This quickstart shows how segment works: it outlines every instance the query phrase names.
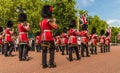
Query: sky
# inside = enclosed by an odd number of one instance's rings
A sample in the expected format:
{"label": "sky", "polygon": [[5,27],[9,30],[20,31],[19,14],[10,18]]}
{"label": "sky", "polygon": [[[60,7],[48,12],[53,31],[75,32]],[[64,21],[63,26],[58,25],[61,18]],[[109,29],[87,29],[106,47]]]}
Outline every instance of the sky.
{"label": "sky", "polygon": [[75,5],[80,8],[78,9],[84,10],[88,10],[89,15],[94,16],[94,15],[98,15],[101,19],[106,21],[110,26],[120,27],[120,0],[76,0],[77,4]]}

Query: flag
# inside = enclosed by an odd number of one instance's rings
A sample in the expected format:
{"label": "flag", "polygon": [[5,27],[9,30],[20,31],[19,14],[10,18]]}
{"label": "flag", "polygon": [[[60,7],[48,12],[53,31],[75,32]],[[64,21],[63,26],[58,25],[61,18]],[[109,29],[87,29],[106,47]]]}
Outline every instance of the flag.
{"label": "flag", "polygon": [[88,24],[87,19],[85,14],[83,14],[81,19],[83,24]]}
{"label": "flag", "polygon": [[110,27],[107,29],[107,33],[108,31],[110,38],[111,36],[111,29]]}

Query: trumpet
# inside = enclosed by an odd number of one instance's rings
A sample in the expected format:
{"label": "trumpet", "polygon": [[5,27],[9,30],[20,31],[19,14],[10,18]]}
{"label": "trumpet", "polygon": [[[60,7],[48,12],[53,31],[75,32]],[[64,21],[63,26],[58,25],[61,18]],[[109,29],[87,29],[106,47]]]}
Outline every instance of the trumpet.
{"label": "trumpet", "polygon": [[30,26],[30,22],[29,24],[26,20],[26,22],[24,22],[24,26]]}
{"label": "trumpet", "polygon": [[56,18],[52,18],[54,19],[49,19],[49,22],[51,26],[55,29],[59,28],[58,27],[57,23],[56,22]]}
{"label": "trumpet", "polygon": [[53,25],[57,24],[56,19],[57,18],[52,18],[54,19],[49,19],[49,22]]}

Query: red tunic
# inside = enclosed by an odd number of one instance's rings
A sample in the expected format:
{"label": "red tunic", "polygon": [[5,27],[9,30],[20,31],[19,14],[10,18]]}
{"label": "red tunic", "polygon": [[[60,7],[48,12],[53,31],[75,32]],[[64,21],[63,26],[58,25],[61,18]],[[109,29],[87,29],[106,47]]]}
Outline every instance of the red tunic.
{"label": "red tunic", "polygon": [[97,45],[97,35],[95,34],[93,34],[91,38],[93,45]]}
{"label": "red tunic", "polygon": [[40,44],[40,36],[36,36],[36,44]]}
{"label": "red tunic", "polygon": [[5,41],[8,42],[12,42],[12,40],[11,36],[13,33],[14,32],[9,29],[11,28],[6,28],[5,31]]}
{"label": "red tunic", "polygon": [[56,36],[56,44],[60,45],[61,43],[61,41],[60,36]]}
{"label": "red tunic", "polygon": [[0,35],[0,44],[2,44],[2,35]]}
{"label": "red tunic", "polygon": [[110,36],[109,36],[105,38],[105,43],[106,45],[110,45]]}
{"label": "red tunic", "polygon": [[77,41],[77,36],[76,38],[77,33],[76,33],[75,29],[70,29],[68,32],[69,37],[70,36],[68,40],[68,43],[71,44],[78,44]]}
{"label": "red tunic", "polygon": [[28,42],[28,38],[27,33],[30,29],[30,27],[29,26],[25,26],[23,25],[25,24],[22,23],[18,24],[19,37],[19,41],[22,42]]}
{"label": "red tunic", "polygon": [[53,29],[57,29],[57,25],[51,26],[49,23],[49,19],[45,19],[40,22],[41,32],[42,30],[41,37],[41,41],[54,41],[53,35],[51,30]]}
{"label": "red tunic", "polygon": [[105,44],[105,36],[103,35],[101,36],[100,37],[100,42],[101,44]]}
{"label": "red tunic", "polygon": [[88,37],[87,39],[88,35],[88,32],[86,31],[81,31],[82,41],[82,43],[86,43],[87,45],[88,41]]}
{"label": "red tunic", "polygon": [[63,44],[68,44],[68,40],[67,35],[66,33],[62,33],[61,36],[62,37],[61,42]]}

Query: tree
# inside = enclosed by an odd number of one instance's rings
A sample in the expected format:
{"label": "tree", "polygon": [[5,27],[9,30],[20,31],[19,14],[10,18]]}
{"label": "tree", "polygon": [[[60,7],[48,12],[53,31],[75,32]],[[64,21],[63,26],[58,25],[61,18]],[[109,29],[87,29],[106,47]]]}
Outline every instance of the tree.
{"label": "tree", "polygon": [[17,21],[18,13],[16,11],[17,7],[20,7],[22,4],[22,7],[26,9],[26,13],[28,17],[28,20],[26,21],[30,22],[31,25],[29,26],[33,27],[31,29],[31,33],[37,33],[35,32],[40,31],[39,24],[39,23],[42,19],[41,15],[40,14],[41,9],[43,5],[48,4],[52,5],[54,8],[53,17],[56,17],[58,21],[58,23],[60,27],[59,29],[61,30],[63,26],[66,27],[68,27],[68,23],[70,19],[75,19],[75,15],[76,11],[74,7],[75,5],[75,0],[58,0],[60,1],[52,0],[35,0],[37,1],[31,0],[0,0],[0,13],[1,11],[0,16],[1,16],[0,19],[0,25],[5,27],[6,26],[2,24],[6,24],[6,21],[9,20],[13,20],[15,24],[14,27],[16,30],[17,26]]}
{"label": "tree", "polygon": [[[53,17],[56,17],[58,21],[59,27],[60,25],[59,30],[63,30],[61,29],[64,27],[70,28],[68,26],[70,20],[72,19],[76,19],[76,11],[74,7],[75,7],[75,0],[58,0],[60,1],[55,1],[55,2],[53,6],[54,8]],[[61,32],[63,31],[59,31]]]}

